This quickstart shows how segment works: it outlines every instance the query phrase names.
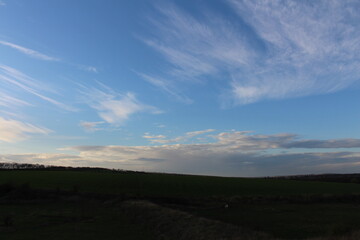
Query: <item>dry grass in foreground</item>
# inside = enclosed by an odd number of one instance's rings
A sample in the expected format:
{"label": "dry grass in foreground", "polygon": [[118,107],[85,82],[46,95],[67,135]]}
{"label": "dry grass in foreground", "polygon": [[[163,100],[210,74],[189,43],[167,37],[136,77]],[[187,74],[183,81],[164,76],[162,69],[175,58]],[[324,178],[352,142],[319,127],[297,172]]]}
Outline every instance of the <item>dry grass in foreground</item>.
{"label": "dry grass in foreground", "polygon": [[194,216],[184,212],[164,207],[145,201],[127,201],[122,204],[122,208],[125,214],[136,223],[144,225],[154,231],[158,239],[167,240],[165,239],[178,240],[223,240],[227,239],[232,240],[253,240],[272,239],[271,237],[263,233],[253,231],[241,228],[233,225]]}
{"label": "dry grass in foreground", "polygon": [[343,236],[324,237],[312,238],[307,240],[359,240],[360,238],[360,231],[354,231],[354,232],[347,234]]}
{"label": "dry grass in foreground", "polygon": [[[135,223],[144,226],[153,232],[154,232],[157,239],[164,240],[238,240],[274,240],[276,239],[265,233],[254,231],[218,221],[208,219],[199,217],[177,210],[165,207],[146,201],[127,201],[122,204],[121,208],[125,215],[131,219]],[[314,238],[310,238],[306,240],[360,240],[360,231],[356,231],[342,236],[331,236]]]}

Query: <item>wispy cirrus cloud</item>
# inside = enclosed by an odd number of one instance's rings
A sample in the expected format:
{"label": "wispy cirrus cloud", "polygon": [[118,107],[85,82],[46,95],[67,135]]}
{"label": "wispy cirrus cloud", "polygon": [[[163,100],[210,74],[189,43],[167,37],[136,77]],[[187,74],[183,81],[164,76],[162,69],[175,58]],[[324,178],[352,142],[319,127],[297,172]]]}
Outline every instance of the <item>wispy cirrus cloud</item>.
{"label": "wispy cirrus cloud", "polygon": [[[12,92],[18,92],[30,94],[39,98],[60,108],[64,109],[68,111],[76,111],[76,109],[52,98],[45,95],[43,92],[54,92],[54,90],[50,88],[45,86],[44,84],[14,68],[4,65],[0,65],[0,85],[3,89],[7,89]],[[20,97],[11,96],[7,94],[0,97],[0,101],[6,106],[17,105],[21,104],[24,105],[28,105],[25,100],[20,99]],[[13,99],[15,101],[10,102],[9,99]]]}
{"label": "wispy cirrus cloud", "polygon": [[4,1],[0,0],[0,6],[6,6],[6,3]]}
{"label": "wispy cirrus cloud", "polygon": [[154,77],[147,74],[138,73],[138,75],[139,75],[148,82],[161,90],[174,97],[179,101],[184,103],[189,104],[193,102],[189,97],[182,93],[181,92],[175,84],[174,86],[174,83],[168,80],[160,78],[161,77]]}
{"label": "wispy cirrus cloud", "polygon": [[[240,36],[233,26],[218,18],[217,21],[201,21],[189,14],[182,11],[171,5],[167,5],[167,7],[156,7],[161,15],[157,18],[150,18],[156,32],[155,37],[150,39],[143,39],[144,43],[162,54],[172,67],[167,69],[163,76],[150,76],[146,74],[143,75],[144,79],[168,93],[174,96],[178,100],[182,100],[184,97],[179,97],[178,88],[183,84],[190,84],[202,82],[205,78],[219,74],[223,68],[230,64],[248,63],[251,53],[246,51],[247,45],[244,41],[238,41],[244,37]],[[186,100],[191,98],[182,93]]]}
{"label": "wispy cirrus cloud", "polygon": [[81,92],[84,97],[87,104],[92,108],[96,110],[100,118],[106,122],[110,124],[121,125],[130,118],[130,116],[138,113],[145,112],[156,114],[163,113],[155,107],[148,105],[144,104],[138,100],[134,94],[130,92],[124,93],[126,94],[121,94],[111,89],[103,84],[99,84],[99,88],[91,87],[92,88],[85,87]]}
{"label": "wispy cirrus cloud", "polygon": [[359,24],[360,16],[354,12],[360,9],[360,4],[353,1],[319,1],[315,3],[294,1],[264,1],[260,2],[248,1],[229,1],[237,12],[256,32],[261,40],[266,44],[267,51],[264,57],[262,72],[250,75],[247,79],[238,74],[233,77],[233,88],[235,96],[240,103],[254,102],[266,98],[284,98],[294,96],[334,92],[348,87],[360,78],[356,77],[359,73],[360,61],[356,54],[360,49],[356,43],[360,41]]}
{"label": "wispy cirrus cloud", "polygon": [[49,129],[44,128],[27,123],[19,121],[12,119],[7,119],[0,117],[0,141],[9,142],[14,142],[19,141],[25,139],[30,135],[35,134],[47,134],[51,132]]}
{"label": "wispy cirrus cloud", "polygon": [[[62,59],[50,56],[39,52],[32,49],[27,48],[23,46],[17,45],[17,44],[6,41],[0,40],[0,45],[6,46],[14,49],[30,57],[46,61],[52,61],[64,63],[70,66],[75,67],[81,70],[93,73],[98,73],[99,71],[97,67],[86,65],[80,64],[76,64],[63,61]],[[0,1],[0,5],[1,7],[1,3]]]}
{"label": "wispy cirrus cloud", "polygon": [[[172,79],[172,86],[183,84],[185,80],[193,83],[212,77],[225,82],[229,89],[224,96],[234,104],[248,104],[267,99],[278,99],[336,92],[349,87],[355,82],[359,80],[360,68],[360,61],[356,53],[360,50],[359,44],[360,38],[360,15],[356,13],[360,8],[360,4],[355,1],[318,1],[314,2],[302,1],[271,1],[229,0],[227,5],[237,16],[229,16],[203,11],[202,15],[195,16],[172,5],[157,7],[160,17],[150,19],[157,32],[152,37],[144,40],[147,45],[161,53],[171,66],[161,77],[167,79]],[[154,85],[164,89],[162,85],[155,81]]]}
{"label": "wispy cirrus cloud", "polygon": [[22,100],[18,98],[11,96],[3,91],[0,91],[0,106],[8,107],[11,106],[15,105],[18,106],[30,106],[32,105],[28,102]]}
{"label": "wispy cirrus cloud", "polygon": [[[18,51],[31,57],[36,58],[41,60],[50,61],[60,61],[60,59],[58,58],[52,57],[39,52],[22,46],[9,42],[0,40],[0,44],[5,46],[10,47]],[[0,4],[1,6],[1,1]]]}

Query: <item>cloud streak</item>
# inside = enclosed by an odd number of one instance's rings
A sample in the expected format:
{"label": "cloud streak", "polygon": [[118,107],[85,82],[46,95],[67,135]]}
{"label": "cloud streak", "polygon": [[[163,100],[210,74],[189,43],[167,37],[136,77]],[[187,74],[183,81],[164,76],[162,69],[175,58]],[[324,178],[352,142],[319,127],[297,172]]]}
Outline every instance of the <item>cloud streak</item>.
{"label": "cloud streak", "polygon": [[[23,73],[18,70],[8,66],[0,64],[0,86],[4,89],[8,89],[13,92],[18,91],[27,93],[37,97],[60,108],[64,109],[68,111],[77,111],[74,107],[69,106],[43,94],[42,92],[52,92],[53,90],[46,87],[40,82],[30,77]],[[15,105],[27,105],[24,100],[7,95],[0,97],[0,104],[2,101],[2,105],[8,106]],[[9,99],[13,99],[14,101],[10,103]]]}
{"label": "cloud streak", "polygon": [[145,74],[138,73],[138,75],[139,75],[148,82],[157,88],[165,92],[180,102],[186,103],[187,104],[191,104],[193,101],[187,96],[180,92],[180,91],[176,85],[174,85],[174,83],[168,80],[163,79],[159,77],[155,77]]}
{"label": "cloud streak", "polygon": [[[4,41],[0,40],[0,45],[6,46],[16,50],[24,54],[33,58],[38,59],[45,61],[49,61],[60,62],[65,63],[70,66],[75,67],[81,70],[93,73],[97,73],[100,71],[96,68],[97,67],[80,64],[67,63],[63,61],[62,60],[62,59],[50,56],[47,55],[34,50],[6,41]],[[0,7],[2,2],[0,0]],[[5,5],[7,4],[3,4],[3,6]]]}
{"label": "cloud streak", "polygon": [[143,112],[149,112],[147,113],[158,114],[162,112],[155,107],[141,103],[134,94],[130,92],[123,94],[118,93],[103,84],[100,84],[99,88],[92,87],[92,88],[85,87],[81,92],[84,97],[87,104],[92,108],[96,110],[100,118],[107,123],[115,125],[121,125],[125,123],[130,117],[132,115]]}
{"label": "cloud streak", "polygon": [[[34,58],[46,61],[60,61],[60,59],[58,58],[52,57],[36,51],[10,42],[0,40],[0,44],[14,49],[24,54]],[[0,4],[1,6],[1,1]]]}
{"label": "cloud streak", "polygon": [[11,119],[7,119],[0,117],[0,141],[9,142],[11,143],[14,142],[20,141],[26,139],[29,135],[36,134],[47,134],[51,132],[50,130],[27,123]]}
{"label": "cloud streak", "polygon": [[94,122],[90,122],[82,121],[79,125],[85,129],[83,130],[90,132],[94,132],[102,129],[101,128],[97,127],[105,122],[102,121]]}
{"label": "cloud streak", "polygon": [[0,91],[0,106],[7,107],[15,105],[16,106],[31,106],[31,104],[18,98],[13,97],[6,93],[2,91]]}
{"label": "cloud streak", "polygon": [[293,149],[297,148],[300,149],[329,148],[333,149],[342,148],[360,148],[360,139],[355,139],[351,138],[347,139],[333,139],[325,140],[309,139],[303,140],[296,134],[285,133],[269,135],[253,134],[249,131],[232,131],[209,135],[209,133],[216,131],[215,129],[205,129],[207,130],[194,131],[185,133],[184,135],[172,138],[168,138],[164,135],[151,135],[148,133],[144,134],[143,138],[147,139],[152,143],[157,143],[164,144],[184,142],[195,138],[200,135],[205,135],[208,139],[215,139],[214,143],[197,144],[200,146],[212,146],[213,149],[220,148],[233,151],[238,150],[243,152],[246,151],[258,151],[272,149]]}
{"label": "cloud streak", "polygon": [[359,45],[355,43],[360,41],[360,27],[357,23],[360,19],[359,15],[354,13],[354,9],[360,9],[360,4],[352,1],[319,1],[315,3],[294,1],[263,1],[259,2],[249,1],[238,1],[230,0],[231,5],[236,9],[239,16],[245,20],[254,30],[265,45],[267,50],[263,57],[261,73],[247,75],[242,79],[240,74],[235,74],[233,82],[233,92],[239,103],[250,103],[266,98],[283,98],[323,93],[329,93],[341,90],[350,86],[354,82],[358,80],[360,62],[355,53],[360,50]]}
{"label": "cloud streak", "polygon": [[[224,97],[234,104],[247,104],[269,99],[280,99],[335,92],[349,87],[359,79],[360,70],[360,61],[356,53],[360,51],[359,43],[360,37],[360,15],[355,13],[360,9],[360,4],[355,1],[272,1],[228,0],[228,6],[235,16],[230,17],[205,11],[195,16],[172,5],[156,7],[161,16],[151,18],[152,25],[156,30],[152,38],[144,39],[145,44],[162,54],[164,58],[172,66],[160,76],[154,79],[172,79],[171,86],[198,82],[210,77],[226,82],[228,89]],[[172,92],[175,87],[169,89],[169,85],[164,85],[164,81],[152,81],[148,81],[167,92]]]}
{"label": "cloud streak", "polygon": [[185,133],[185,135],[176,137],[174,138],[167,138],[166,136],[162,135],[150,135],[147,133],[142,137],[146,139],[147,139],[152,143],[164,144],[173,143],[181,143],[186,142],[190,140],[193,140],[193,138],[199,135],[203,135],[207,133],[213,132],[216,130],[212,129],[205,129],[207,130],[194,131]]}

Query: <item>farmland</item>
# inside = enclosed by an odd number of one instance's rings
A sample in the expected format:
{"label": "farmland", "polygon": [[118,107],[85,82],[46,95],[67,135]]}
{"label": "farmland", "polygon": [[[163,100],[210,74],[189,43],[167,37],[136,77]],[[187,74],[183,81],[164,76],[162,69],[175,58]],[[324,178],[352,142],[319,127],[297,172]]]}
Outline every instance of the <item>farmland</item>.
{"label": "farmland", "polygon": [[51,190],[57,188],[65,190],[71,190],[75,188],[82,192],[87,192],[109,194],[126,194],[144,196],[200,197],[219,196],[248,196],[261,195],[265,196],[317,194],[345,194],[360,193],[360,185],[351,183],[347,184],[337,183],[309,182],[275,179],[253,178],[233,178],[202,176],[184,175],[132,172],[114,172],[110,171],[106,172],[86,171],[58,171],[12,170],[10,171],[2,171],[0,175],[0,184],[8,183],[12,183],[16,185],[27,184],[34,188]]}
{"label": "farmland", "polygon": [[[64,170],[48,169],[38,170],[0,170],[0,237],[8,239],[35,239],[39,236],[49,239],[76,239],[83,237],[90,239],[152,239],[171,239],[170,228],[173,233],[177,227],[187,228],[186,222],[181,224],[182,219],[192,219],[199,224],[199,228],[205,231],[207,226],[213,225],[215,230],[223,223],[229,228],[228,236],[237,231],[261,234],[256,239],[308,239],[316,237],[328,237],[345,235],[360,229],[360,185],[355,183],[340,183],[264,178],[233,178],[119,171],[110,171],[92,169],[84,170],[68,169]],[[129,204],[129,202],[141,202],[137,204]],[[166,221],[158,227],[158,222]],[[163,215],[155,217],[161,211]],[[165,230],[160,227],[167,225]],[[168,230],[170,235],[166,235]]]}

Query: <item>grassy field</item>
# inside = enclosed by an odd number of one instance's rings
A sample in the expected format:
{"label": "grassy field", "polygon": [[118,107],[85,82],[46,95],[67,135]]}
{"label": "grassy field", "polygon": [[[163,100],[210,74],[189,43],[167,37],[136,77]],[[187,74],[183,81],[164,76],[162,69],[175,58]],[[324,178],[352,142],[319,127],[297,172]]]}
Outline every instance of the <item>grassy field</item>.
{"label": "grassy field", "polygon": [[51,239],[55,240],[78,239],[89,239],[93,240],[106,239],[114,240],[123,239],[127,240],[150,239],[148,240],[156,239],[154,235],[142,227],[130,222],[113,206],[107,206],[98,202],[78,201],[57,201],[53,202],[41,203],[32,202],[5,204],[0,204],[0,216],[10,218],[11,223],[10,226],[0,226],[0,239],[13,240],[28,240]]}
{"label": "grassy field", "polygon": [[[152,201],[170,209],[177,209],[192,215],[227,223],[256,232],[264,232],[276,238],[287,239],[303,239],[322,236],[338,236],[360,229],[360,184],[301,181],[278,179],[244,178],[231,178],[162,174],[150,174],[131,172],[88,171],[10,170],[2,170],[0,174],[0,208],[0,239],[77,239],[81,238],[92,239],[158,239],[158,235],[154,234],[151,229],[146,227],[147,222],[133,222],[121,212],[120,201],[136,199]],[[14,222],[9,226],[4,226],[7,218]],[[224,204],[229,204],[229,208],[224,208]],[[178,223],[173,222],[173,227]]]}
{"label": "grassy field", "polygon": [[265,232],[277,238],[286,239],[300,239],[312,237],[339,235],[353,231],[360,228],[360,205],[354,204],[320,204],[246,204],[232,205],[227,209],[208,209],[194,208],[188,209],[182,208],[182,210],[187,211],[198,216],[214,219],[244,227],[257,231]]}
{"label": "grassy field", "polygon": [[156,174],[109,172],[93,172],[89,171],[85,172],[75,171],[46,171],[26,170],[0,171],[0,184],[8,183],[19,184],[29,184],[32,188],[49,189],[54,189],[59,188],[63,190],[71,190],[75,188],[81,192],[88,192],[110,194],[132,194],[144,196],[181,196],[188,197],[231,196],[276,195],[331,194],[360,194],[360,185],[351,183],[331,183],[287,180],[252,178],[232,178],[201,176],[163,174]]}

